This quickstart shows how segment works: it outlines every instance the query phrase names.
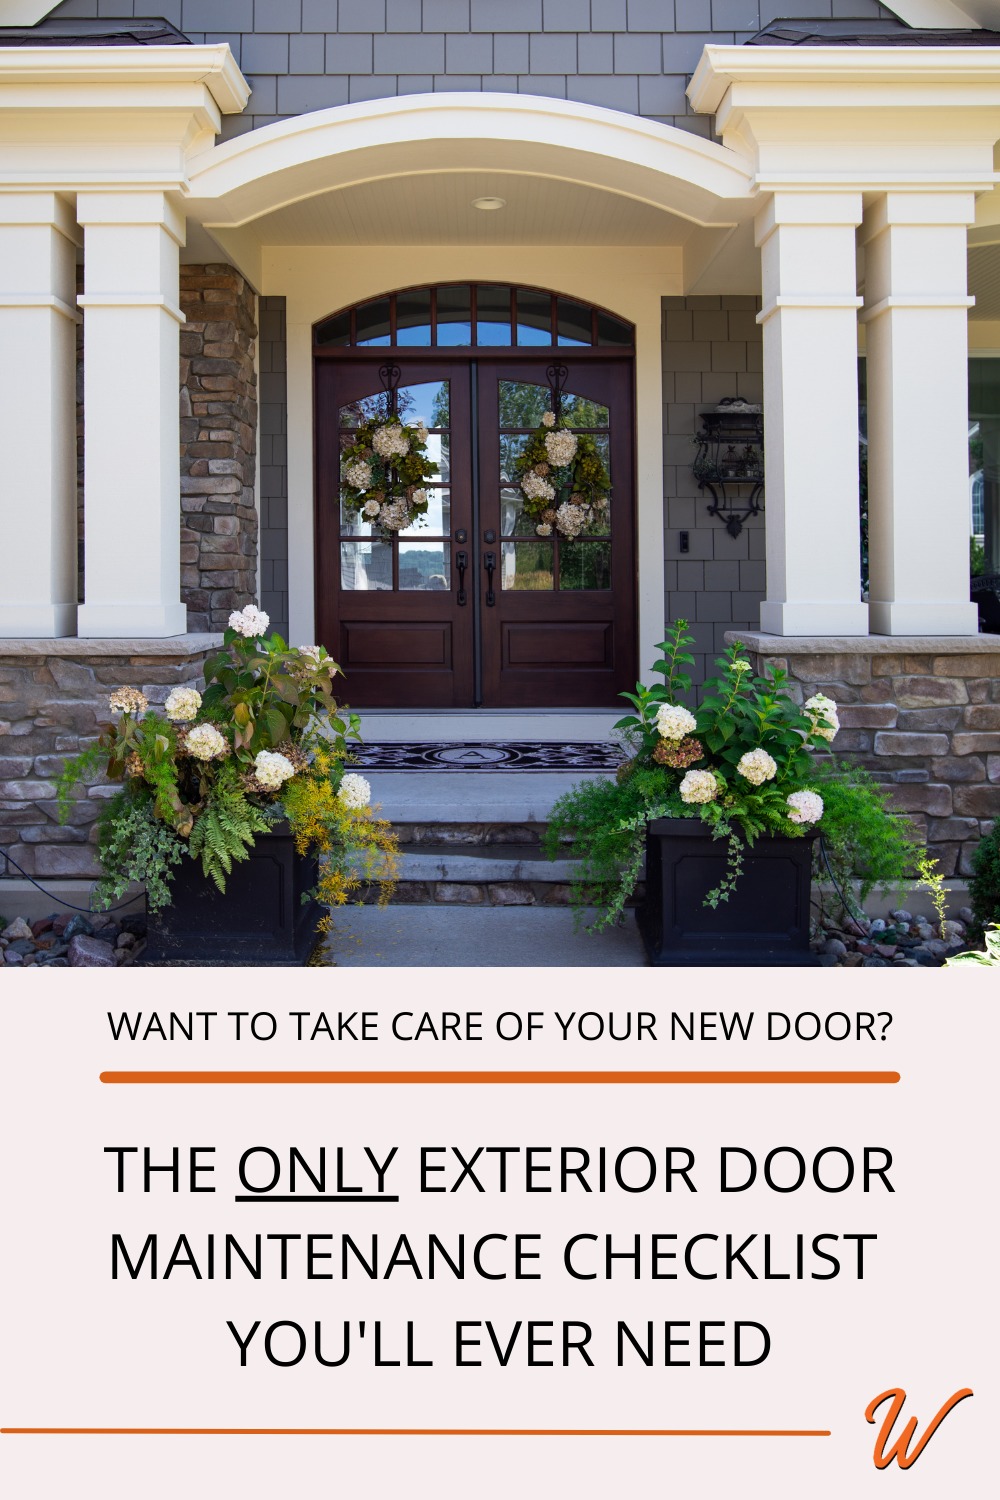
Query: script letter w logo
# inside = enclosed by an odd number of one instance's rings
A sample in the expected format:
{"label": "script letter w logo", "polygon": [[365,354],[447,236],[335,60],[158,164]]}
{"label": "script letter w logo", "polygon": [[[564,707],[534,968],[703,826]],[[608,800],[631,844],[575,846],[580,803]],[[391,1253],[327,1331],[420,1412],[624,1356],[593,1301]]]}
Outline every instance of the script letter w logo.
{"label": "script letter w logo", "polygon": [[886,1448],[906,1398],[906,1391],[893,1387],[871,1400],[865,1412],[866,1420],[874,1424],[876,1411],[886,1400],[891,1400],[891,1405],[884,1419],[876,1441],[873,1454],[875,1466],[879,1469],[886,1469],[895,1459],[901,1469],[908,1469],[914,1464],[946,1416],[963,1400],[973,1395],[972,1389],[964,1388],[954,1393],[939,1410],[910,1452],[909,1447],[916,1431],[917,1417],[911,1417],[891,1448]]}

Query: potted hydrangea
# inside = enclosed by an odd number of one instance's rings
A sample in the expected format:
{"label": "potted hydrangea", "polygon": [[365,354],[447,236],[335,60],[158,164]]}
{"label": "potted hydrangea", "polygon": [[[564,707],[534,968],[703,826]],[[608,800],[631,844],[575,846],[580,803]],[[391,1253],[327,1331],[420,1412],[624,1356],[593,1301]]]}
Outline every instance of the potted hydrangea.
{"label": "potted hydrangea", "polygon": [[110,906],[134,881],[145,885],[150,924],[147,962],[300,963],[329,923],[328,909],[346,901],[365,873],[380,884],[382,899],[389,899],[395,872],[395,840],[387,825],[373,814],[367,780],[346,769],[351,743],[360,739],[359,718],[338,708],[332,690],[339,668],[321,646],[289,647],[278,634],[268,635],[269,617],[252,605],[231,614],[222,649],[206,661],[204,693],[192,687],[173,688],[159,711],[134,687],[121,688],[109,696],[114,718],[93,744],[67,765],[60,779],[59,796],[66,816],[75,783],[101,769],[122,789],[104,803],[98,826],[98,850],[103,873],[97,887],[98,903]]}
{"label": "potted hydrangea", "polygon": [[664,683],[623,695],[635,710],[617,724],[633,753],[614,781],[603,779],[579,785],[558,801],[551,814],[548,853],[565,857],[567,842],[580,861],[576,906],[604,905],[596,926],[617,920],[638,885],[645,859],[646,894],[636,913],[648,954],[653,964],[727,963],[731,964],[809,963],[809,919],[812,843],[824,812],[817,752],[828,749],[839,728],[836,703],[821,694],[797,705],[780,669],[758,678],[737,643],[717,663],[720,674],[705,684],[700,704],[691,709],[677,700],[691,690],[688,622],[676,622],[655,666]]}

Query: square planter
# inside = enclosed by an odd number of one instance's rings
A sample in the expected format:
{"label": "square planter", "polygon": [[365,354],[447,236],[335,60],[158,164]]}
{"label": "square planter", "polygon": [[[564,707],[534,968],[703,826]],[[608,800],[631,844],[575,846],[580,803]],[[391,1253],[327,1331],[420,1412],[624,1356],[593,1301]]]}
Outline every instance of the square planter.
{"label": "square planter", "polygon": [[713,840],[709,827],[697,819],[658,819],[648,826],[646,852],[646,896],[635,914],[650,963],[655,966],[716,965],[730,966],[811,965],[817,962],[809,947],[811,867],[815,831],[802,837],[761,836],[744,854],[742,874],[731,897],[714,909],[703,904],[706,893],[721,882],[726,866],[727,841]]}
{"label": "square planter", "polygon": [[234,864],[223,894],[202,874],[200,864],[188,859],[179,867],[172,883],[173,904],[148,918],[146,964],[296,966],[303,964],[316,943],[316,926],[324,910],[315,900],[302,901],[303,895],[317,884],[317,860],[297,855],[288,825],[279,825],[274,830],[258,836],[247,860]]}

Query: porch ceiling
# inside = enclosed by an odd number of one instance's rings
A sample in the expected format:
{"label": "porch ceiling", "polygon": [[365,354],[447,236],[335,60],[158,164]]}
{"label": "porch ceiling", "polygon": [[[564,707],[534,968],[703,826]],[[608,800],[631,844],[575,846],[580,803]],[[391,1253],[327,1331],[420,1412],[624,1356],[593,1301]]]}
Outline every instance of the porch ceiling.
{"label": "porch ceiling", "polygon": [[[693,229],[691,222],[656,205],[592,185],[524,173],[490,170],[458,171],[428,172],[355,183],[283,206],[254,220],[253,232],[262,245],[410,245],[565,244],[611,246],[673,246],[685,244]],[[473,199],[500,196],[506,207],[488,213],[473,207]]]}

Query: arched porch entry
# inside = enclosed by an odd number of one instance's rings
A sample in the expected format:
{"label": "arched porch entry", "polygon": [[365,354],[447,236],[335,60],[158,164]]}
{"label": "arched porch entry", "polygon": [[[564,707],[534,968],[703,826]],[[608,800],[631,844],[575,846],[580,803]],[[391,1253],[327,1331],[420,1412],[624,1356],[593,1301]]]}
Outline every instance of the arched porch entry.
{"label": "arched porch entry", "polygon": [[[417,288],[377,297],[318,322],[314,330],[316,466],[316,587],[318,636],[347,672],[354,704],[370,707],[458,708],[589,707],[610,705],[636,678],[636,640],[633,327],[626,321],[574,298],[514,285],[467,282]],[[341,503],[340,454],[362,422],[389,414],[393,399],[402,420],[428,428],[428,452],[439,470],[427,487],[430,507],[418,523],[397,534],[382,532]],[[591,439],[610,476],[612,492],[573,541],[552,526],[539,536],[518,484],[517,461],[545,414],[557,407],[574,432]]]}

